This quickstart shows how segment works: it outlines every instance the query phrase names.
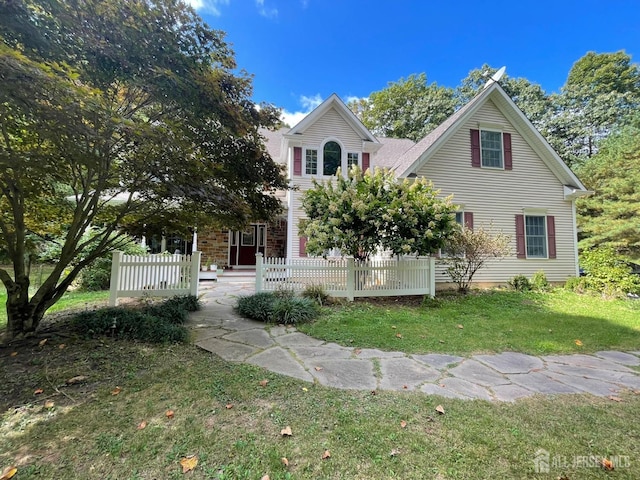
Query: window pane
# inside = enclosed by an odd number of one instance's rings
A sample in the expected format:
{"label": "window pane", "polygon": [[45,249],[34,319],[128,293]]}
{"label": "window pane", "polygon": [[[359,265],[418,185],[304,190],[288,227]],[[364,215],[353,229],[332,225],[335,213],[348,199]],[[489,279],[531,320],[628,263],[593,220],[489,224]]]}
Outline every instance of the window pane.
{"label": "window pane", "polygon": [[546,258],[547,256],[546,216],[526,216],[525,221],[526,244],[527,250],[527,257],[538,258]]}
{"label": "window pane", "polygon": [[501,132],[489,131],[481,130],[481,142],[482,166],[487,167],[492,167],[503,168],[502,136]]}
{"label": "window pane", "polygon": [[335,142],[332,141],[325,144],[323,154],[323,174],[328,176],[335,175],[337,170],[341,165],[341,149],[339,145]]}
{"label": "window pane", "polygon": [[241,241],[241,245],[244,246],[255,246],[255,230],[256,229],[252,228],[250,230],[243,232],[242,231]]}
{"label": "window pane", "polygon": [[349,169],[354,165],[358,165],[358,160],[359,154],[357,153],[348,153],[347,164],[348,169]]}
{"label": "window pane", "polygon": [[306,149],[306,155],[305,170],[306,174],[314,175],[317,174],[317,160],[318,154],[317,150],[312,150]]}

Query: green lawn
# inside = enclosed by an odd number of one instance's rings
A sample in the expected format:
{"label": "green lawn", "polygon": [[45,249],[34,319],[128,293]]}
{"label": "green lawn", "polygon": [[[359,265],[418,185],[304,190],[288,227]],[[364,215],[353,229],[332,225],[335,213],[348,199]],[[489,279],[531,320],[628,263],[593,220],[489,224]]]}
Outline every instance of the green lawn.
{"label": "green lawn", "polygon": [[313,324],[299,326],[300,330],[314,337],[348,346],[366,347],[417,353],[439,352],[466,355],[474,353],[512,351],[534,354],[593,352],[606,349],[623,350],[640,350],[640,301],[624,300],[609,300],[581,295],[559,289],[549,293],[522,293],[511,291],[499,291],[462,296],[444,295],[421,306],[404,306],[391,301],[373,304],[363,301],[331,307],[325,315]]}
{"label": "green lawn", "polygon": [[[25,399],[0,416],[0,469],[17,464],[17,479],[238,479],[257,480],[268,474],[270,479],[560,479],[640,479],[640,394],[622,393],[620,402],[587,396],[532,397],[512,404],[454,400],[408,392],[345,391],[323,387],[274,374],[249,365],[230,364],[193,346],[152,346],[108,339],[86,340],[66,337],[52,338],[41,348],[36,341],[10,356],[8,350],[0,350],[4,369],[0,369],[0,404],[19,393]],[[535,474],[533,461],[538,449],[545,449],[565,466],[552,465],[549,474]],[[615,458],[620,466],[612,473],[582,461],[590,456]],[[179,461],[192,454],[199,459],[195,471],[183,476]],[[65,380],[77,375],[87,375],[86,382],[65,388]],[[290,425],[293,436],[285,437],[279,432]],[[435,411],[439,404],[446,410],[443,416]],[[45,391],[36,397],[32,392],[39,387]],[[165,416],[168,409],[175,413],[171,420]],[[327,449],[331,457],[321,459]]]}

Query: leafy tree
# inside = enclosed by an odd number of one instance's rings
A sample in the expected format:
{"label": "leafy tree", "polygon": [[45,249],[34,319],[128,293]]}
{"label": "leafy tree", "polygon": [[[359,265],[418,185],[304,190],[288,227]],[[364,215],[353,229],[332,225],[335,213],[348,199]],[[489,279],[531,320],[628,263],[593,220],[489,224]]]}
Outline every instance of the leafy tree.
{"label": "leafy tree", "polygon": [[501,232],[493,235],[492,231],[480,227],[472,228],[458,228],[447,244],[447,255],[443,260],[449,264],[447,271],[453,282],[458,285],[458,291],[465,293],[469,288],[476,272],[485,266],[490,259],[500,259],[510,254],[510,237]]}
{"label": "leafy tree", "polygon": [[542,133],[546,135],[552,145],[569,166],[579,165],[597,153],[599,143],[618,127],[624,125],[640,104],[640,68],[631,62],[631,57],[622,51],[612,53],[601,53],[589,52],[573,65],[561,93],[551,97],[553,107],[550,111]]}
{"label": "leafy tree", "polygon": [[581,234],[580,247],[586,249],[597,246],[608,246],[633,259],[640,259],[640,116],[637,116],[635,122],[609,137],[595,156],[587,160],[578,170],[578,174],[588,188],[594,191],[594,195],[577,200],[578,218]]}
{"label": "leafy tree", "polygon": [[370,94],[369,98],[351,102],[349,106],[359,117],[367,128],[377,135],[394,138],[407,138],[417,141],[425,136],[454,112],[455,103],[452,89],[440,86],[434,83],[428,84],[426,74],[422,73],[418,75],[411,75],[406,79],[401,79],[396,82],[392,82],[384,89]]}
{"label": "leafy tree", "polygon": [[450,198],[439,199],[431,183],[425,179],[397,181],[392,171],[377,168],[374,172],[364,172],[355,165],[345,177],[338,172],[334,185],[333,181],[320,183],[314,180],[313,187],[303,194],[302,205],[307,217],[300,222],[300,234],[308,237],[307,252],[313,255],[326,255],[327,251],[337,248],[344,254],[360,260],[366,260],[380,248],[390,251],[395,255],[412,254],[426,255],[441,248],[456,227],[455,218],[452,214],[455,210]]}
{"label": "leafy tree", "polygon": [[[0,277],[7,291],[7,339],[36,330],[46,310],[58,300],[85,266],[126,241],[121,228],[135,229],[145,225],[161,225],[170,218],[175,226],[240,226],[256,218],[268,219],[282,207],[273,192],[287,185],[281,170],[266,153],[258,128],[276,125],[278,113],[271,105],[255,106],[251,99],[251,79],[246,73],[236,73],[236,64],[221,32],[208,28],[191,8],[174,0],[16,0],[0,4],[0,233],[0,247],[11,261],[13,273],[0,268]],[[49,242],[62,233],[60,256],[52,273],[34,293],[29,290],[30,241]],[[84,234],[91,225],[95,234],[87,238]]]}

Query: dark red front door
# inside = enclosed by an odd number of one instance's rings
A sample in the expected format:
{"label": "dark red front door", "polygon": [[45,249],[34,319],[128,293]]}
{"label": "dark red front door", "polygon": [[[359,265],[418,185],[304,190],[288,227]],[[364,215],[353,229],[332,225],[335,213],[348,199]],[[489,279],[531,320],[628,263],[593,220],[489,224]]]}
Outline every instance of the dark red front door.
{"label": "dark red front door", "polygon": [[247,266],[251,266],[256,264],[256,253],[260,252],[264,254],[265,250],[266,236],[266,228],[262,225],[252,225],[243,231],[235,232],[231,232],[230,265]]}

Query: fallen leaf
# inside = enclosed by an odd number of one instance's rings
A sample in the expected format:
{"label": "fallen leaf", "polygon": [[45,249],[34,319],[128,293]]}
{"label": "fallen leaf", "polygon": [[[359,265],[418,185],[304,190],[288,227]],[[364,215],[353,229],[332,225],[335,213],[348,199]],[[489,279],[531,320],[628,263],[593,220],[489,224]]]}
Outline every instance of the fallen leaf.
{"label": "fallen leaf", "polygon": [[403,420],[400,423],[401,428],[404,428],[402,429],[406,428],[407,424],[407,422]]}
{"label": "fallen leaf", "polygon": [[136,428],[138,429],[136,430],[141,430],[147,427],[147,422],[145,421],[143,421],[139,423]]}
{"label": "fallen leaf", "polygon": [[286,426],[285,428],[280,431],[282,432],[280,432],[282,436],[292,436],[292,431],[290,426]]}
{"label": "fallen leaf", "polygon": [[38,395],[43,393],[43,389],[41,388],[39,388],[34,391],[34,395]]}
{"label": "fallen leaf", "polygon": [[376,390],[372,390],[371,393],[371,395],[377,395],[377,391]]}
{"label": "fallen leaf", "polygon": [[443,407],[441,406],[443,405],[439,405],[436,407],[436,411],[440,414],[445,414],[445,411]]}
{"label": "fallen leaf", "polygon": [[360,348],[356,348],[354,351],[355,355],[359,355],[362,351],[362,349]]}
{"label": "fallen leaf", "polygon": [[457,326],[458,329],[463,329],[464,327],[463,325],[459,324]]}
{"label": "fallen leaf", "polygon": [[580,340],[577,339],[574,341],[575,345],[579,346],[583,346],[583,342]]}
{"label": "fallen leaf", "polygon": [[11,357],[14,357],[18,355],[18,352],[16,351],[12,352],[10,354]]}
{"label": "fallen leaf", "polygon": [[396,329],[397,327],[394,325],[391,326],[392,329]]}
{"label": "fallen leaf", "polygon": [[13,466],[8,466],[2,473],[0,477],[0,480],[8,480],[12,478],[18,472],[17,467]]}
{"label": "fallen leaf", "polygon": [[57,347],[61,350],[63,349],[67,346],[65,344],[61,344]]}
{"label": "fallen leaf", "polygon": [[188,472],[194,470],[197,465],[198,461],[198,457],[194,455],[191,455],[181,459],[180,462],[181,465],[183,470],[183,474]]}
{"label": "fallen leaf", "polygon": [[391,453],[390,451],[390,456],[394,457],[400,454],[400,451],[397,449],[392,449]]}
{"label": "fallen leaf", "polygon": [[329,450],[325,450],[325,451],[322,455],[322,459],[324,460],[330,458],[331,456],[330,452]]}
{"label": "fallen leaf", "polygon": [[612,461],[605,458],[604,457],[601,461],[601,465],[606,471],[610,471],[614,470],[614,466]]}
{"label": "fallen leaf", "polygon": [[621,402],[623,401],[622,398],[615,396],[612,395],[608,397],[611,400],[617,402]]}
{"label": "fallen leaf", "polygon": [[287,458],[286,457],[282,457],[281,459],[281,463],[282,462],[284,466],[288,467],[289,466],[289,462]]}
{"label": "fallen leaf", "polygon": [[397,333],[395,336],[398,338],[403,338],[403,337],[401,333]]}
{"label": "fallen leaf", "polygon": [[441,386],[439,387],[446,388],[446,385],[442,383],[438,385]]}
{"label": "fallen leaf", "polygon": [[270,480],[270,479],[269,475],[263,475],[265,476],[261,477],[261,480]]}
{"label": "fallen leaf", "polygon": [[48,339],[47,340],[46,338],[42,340],[37,344],[41,347],[42,347],[47,343]]}
{"label": "fallen leaf", "polygon": [[306,387],[302,387],[302,391],[307,392],[308,392],[308,389]]}
{"label": "fallen leaf", "polygon": [[52,400],[47,400],[44,405],[45,408],[49,409],[53,408],[55,404],[54,403]]}
{"label": "fallen leaf", "polygon": [[68,385],[71,385],[80,383],[86,381],[88,378],[88,376],[80,375],[81,376],[76,376],[69,379],[64,382]]}
{"label": "fallen leaf", "polygon": [[115,396],[118,395],[121,391],[122,390],[121,387],[117,386],[116,386],[114,390],[112,390],[111,395]]}
{"label": "fallen leaf", "polygon": [[174,411],[172,410],[167,410],[165,414],[168,419],[173,419],[174,417]]}
{"label": "fallen leaf", "polygon": [[233,408],[233,404],[227,404],[226,407],[226,409],[231,409]]}
{"label": "fallen leaf", "polygon": [[313,368],[316,370],[314,371],[322,371],[323,369],[323,367],[317,366]]}
{"label": "fallen leaf", "polygon": [[408,389],[408,386],[407,385],[403,385],[402,389],[403,388],[404,389]]}
{"label": "fallen leaf", "polygon": [[439,343],[443,344],[446,342],[443,340],[439,340]]}
{"label": "fallen leaf", "polygon": [[266,387],[266,385],[270,382],[266,379],[264,379],[259,382],[259,386]]}

